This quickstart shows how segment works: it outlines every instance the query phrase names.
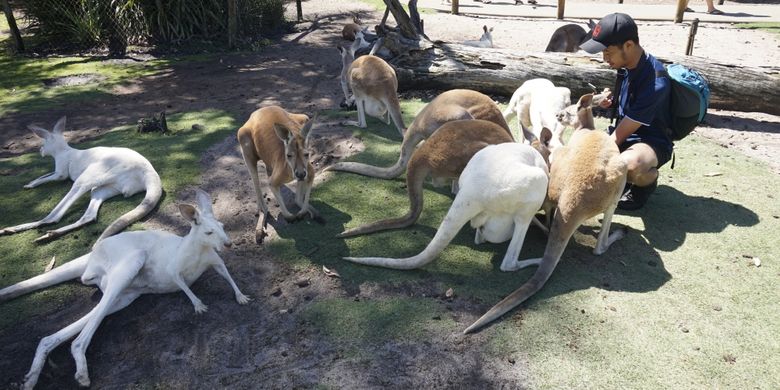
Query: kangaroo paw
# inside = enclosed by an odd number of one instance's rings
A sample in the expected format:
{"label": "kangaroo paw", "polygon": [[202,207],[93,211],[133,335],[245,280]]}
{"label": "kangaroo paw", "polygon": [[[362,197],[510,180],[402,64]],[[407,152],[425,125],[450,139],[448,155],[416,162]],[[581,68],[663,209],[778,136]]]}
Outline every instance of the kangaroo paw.
{"label": "kangaroo paw", "polygon": [[34,242],[38,243],[42,243],[61,236],[63,234],[53,231],[49,231],[45,234],[35,239]]}
{"label": "kangaroo paw", "polygon": [[262,245],[264,239],[267,235],[265,229],[260,228],[262,229],[257,229],[255,233],[255,240],[256,244],[261,245]]}

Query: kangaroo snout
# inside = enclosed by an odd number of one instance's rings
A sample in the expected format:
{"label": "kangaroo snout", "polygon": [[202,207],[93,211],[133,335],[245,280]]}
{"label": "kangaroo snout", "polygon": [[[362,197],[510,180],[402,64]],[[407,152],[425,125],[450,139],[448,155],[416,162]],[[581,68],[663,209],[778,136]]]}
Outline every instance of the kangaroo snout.
{"label": "kangaroo snout", "polygon": [[295,173],[295,175],[298,180],[302,180],[306,179],[307,174],[306,170],[296,170]]}

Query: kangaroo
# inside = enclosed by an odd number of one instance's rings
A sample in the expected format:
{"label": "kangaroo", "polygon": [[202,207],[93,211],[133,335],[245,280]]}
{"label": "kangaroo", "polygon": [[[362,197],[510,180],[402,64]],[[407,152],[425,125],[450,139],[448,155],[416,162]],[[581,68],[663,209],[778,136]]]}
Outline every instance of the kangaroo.
{"label": "kangaroo", "polygon": [[[319,213],[309,202],[311,190],[315,174],[314,169],[309,160],[309,136],[315,119],[310,120],[306,115],[289,113],[279,106],[267,106],[254,111],[248,120],[237,132],[237,136],[243,158],[252,179],[261,212],[255,230],[256,241],[259,245],[265,236],[269,211],[260,186],[257,163],[263,160],[269,180],[270,189],[279,204],[281,213],[286,220],[291,222],[301,218],[308,214],[317,221],[324,222]],[[301,208],[297,214],[292,214],[287,208],[280,191],[281,186],[295,179],[296,191],[295,202]]]}
{"label": "kangaroo", "polygon": [[[495,123],[505,129],[507,133],[511,134],[508,126],[495,102],[489,97],[476,91],[461,89],[456,89],[441,93],[420,111],[405,133],[401,146],[399,158],[395,164],[389,167],[383,168],[355,162],[340,162],[330,166],[327,170],[345,171],[378,178],[389,179],[397,177],[403,173],[410,158],[417,144],[430,136],[445,123],[456,120],[481,119]],[[459,145],[450,145],[456,149]]]}
{"label": "kangaroo", "polygon": [[[610,234],[611,219],[626,183],[627,168],[614,141],[605,132],[586,129],[582,129],[574,132],[568,144],[556,150],[554,161],[551,167],[549,187],[545,203],[556,208],[543,257],[516,262],[518,269],[538,264],[538,268],[530,280],[497,304],[463,332],[470,333],[491,322],[518,305],[540,290],[553,272],[567,244],[574,232],[584,221],[601,213],[604,214],[597,244],[592,253],[602,255],[610,245],[625,235],[625,229],[620,229]],[[581,97],[577,103],[582,123],[592,122],[592,93]]]}
{"label": "kangaroo", "polygon": [[587,25],[589,29],[586,33],[585,29],[578,24],[567,24],[562,26],[555,30],[545,50],[547,52],[577,52],[580,45],[592,37],[592,30],[596,24],[589,18]]}
{"label": "kangaroo", "polygon": [[419,148],[414,152],[408,165],[406,180],[410,204],[410,211],[403,217],[382,220],[344,231],[336,237],[348,237],[390,229],[402,228],[413,224],[420,216],[423,206],[423,183],[429,175],[433,177],[434,182],[450,179],[457,179],[470,159],[480,150],[488,145],[514,141],[511,135],[503,128],[495,123],[483,120],[458,120],[445,123]]}
{"label": "kangaroo", "polygon": [[493,27],[489,28],[485,25],[483,28],[483,33],[479,40],[467,40],[463,42],[464,45],[476,47],[491,48],[493,47],[493,42],[492,35]]}
{"label": "kangaroo", "polygon": [[[463,225],[470,221],[472,227],[476,228],[475,242],[502,242],[512,238],[500,267],[501,271],[511,271],[519,269],[517,260],[528,228],[536,213],[544,203],[548,182],[548,167],[541,153],[529,145],[514,143],[503,143],[488,146],[476,153],[463,170],[459,180],[460,189],[434,237],[424,250],[418,255],[402,259],[371,257],[362,258],[344,257],[345,260],[357,263],[397,269],[413,269],[421,267],[434,260],[457,234]],[[508,229],[506,222],[509,218],[512,222],[512,235],[507,236]]]}
{"label": "kangaroo", "polygon": [[557,114],[570,105],[570,89],[563,87],[557,87],[548,79],[537,78],[525,81],[513,94],[508,105],[502,114],[508,123],[516,115],[520,132],[525,127],[531,127],[536,137],[540,137],[540,133],[543,128],[551,129],[553,135],[550,148],[554,149],[563,145],[563,136],[565,127],[557,121]]}
{"label": "kangaroo", "polygon": [[[355,51],[346,48],[338,47],[342,57],[341,87],[346,97],[350,87],[353,93],[352,97],[347,96],[346,106],[351,106],[353,98],[357,106],[358,116],[358,121],[345,121],[345,125],[355,126],[366,128],[366,114],[384,120],[385,113],[387,116],[386,123],[389,124],[391,120],[399,132],[403,137],[405,126],[401,113],[400,104],[397,94],[398,83],[395,70],[382,59],[372,54],[361,56],[355,59]],[[353,43],[352,48],[357,46]]]}
{"label": "kangaroo", "polygon": [[361,32],[361,28],[358,24],[352,23],[348,23],[343,27],[342,32],[342,38],[346,40],[353,41],[355,40],[356,32],[357,34],[360,30]]}
{"label": "kangaroo", "polygon": [[346,49],[341,46],[337,46],[338,49],[342,58],[342,70],[340,76],[342,90],[345,96],[345,100],[343,106],[348,107],[352,106],[354,102],[354,98],[350,93],[349,88],[348,77],[349,69],[355,57],[355,53],[360,49],[369,45],[364,39],[363,31],[358,31],[351,45]]}
{"label": "kangaroo", "polygon": [[30,189],[51,181],[74,180],[70,190],[48,215],[39,221],[22,224],[0,230],[0,235],[12,234],[45,225],[59,222],[72,205],[85,193],[90,192],[91,199],[86,211],[78,221],[48,232],[34,241],[38,242],[55,238],[95,220],[100,207],[105,200],[120,194],[128,197],[145,190],[145,197],[139,205],[110,224],[99,237],[98,241],[115,234],[146,215],[154,209],[162,195],[162,188],[159,176],[149,161],[137,152],[127,148],[111,147],[98,147],[82,150],[72,148],[62,134],[66,124],[66,117],[62,116],[56,123],[52,131],[35,126],[27,126],[35,135],[44,140],[40,150],[41,156],[52,156],[56,162],[54,172],[46,174],[26,184],[23,188]]}
{"label": "kangaroo", "polygon": [[222,247],[229,247],[231,243],[221,224],[213,215],[210,197],[205,192],[197,190],[197,207],[187,204],[179,204],[180,213],[191,223],[190,233],[183,237],[161,231],[141,231],[125,232],[97,242],[92,251],[48,272],[0,290],[0,302],[70,280],[79,278],[84,285],[96,285],[102,290],[103,295],[96,307],[79,320],[51,335],[43,338],[39,344],[30,370],[25,377],[23,388],[32,389],[37,382],[49,353],[59,345],[78,334],[70,349],[77,366],[75,377],[81,386],[90,386],[85,352],[97,328],[105,317],[126,307],[142,294],[170,293],[181,290],[188,296],[198,314],[205,312],[207,308],[188,287],[210,266],[229,283],[239,304],[247,304],[250,299],[239,291],[218,253]]}

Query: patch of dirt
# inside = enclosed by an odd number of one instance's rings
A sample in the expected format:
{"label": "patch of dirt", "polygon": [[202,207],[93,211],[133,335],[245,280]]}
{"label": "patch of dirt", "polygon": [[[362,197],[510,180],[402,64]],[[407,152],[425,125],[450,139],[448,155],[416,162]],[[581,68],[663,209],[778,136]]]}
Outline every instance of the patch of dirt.
{"label": "patch of dirt", "polygon": [[76,75],[73,75],[55,78],[48,78],[42,79],[42,83],[47,87],[75,86],[82,85],[99,82],[105,79],[105,77],[101,75],[97,74],[80,74]]}
{"label": "patch of dirt", "polygon": [[[201,186],[214,197],[214,211],[234,241],[234,248],[222,255],[240,290],[255,299],[247,306],[237,305],[224,279],[209,271],[193,285],[193,291],[210,307],[207,313],[197,316],[184,293],[143,296],[127,308],[103,321],[86,353],[94,388],[122,388],[153,384],[167,388],[309,388],[325,385],[340,388],[531,388],[522,355],[498,357],[486,353],[486,345],[495,332],[490,328],[466,338],[459,333],[435,334],[426,342],[415,344],[392,341],[368,347],[371,360],[346,357],[344,350],[299,315],[307,306],[322,299],[347,297],[374,301],[409,294],[440,294],[424,283],[395,286],[366,285],[348,292],[338,279],[327,277],[318,269],[297,270],[253,242],[257,212],[256,197],[233,135],[211,148],[202,158],[203,176]],[[255,108],[276,103],[291,111],[306,112],[337,107],[343,97],[338,81],[341,65],[335,46],[341,44],[340,29],[356,12],[368,24],[377,24],[382,15],[358,3],[312,0],[302,5],[309,21],[300,25],[301,31],[257,54],[228,54],[212,61],[176,65],[162,74],[133,80],[102,100],[59,105],[46,112],[5,115],[0,118],[2,157],[33,151],[39,143],[24,130],[27,124],[50,126],[60,115],[69,115],[69,138],[75,143],[99,135],[102,130],[132,123],[154,111],[180,112],[219,108],[245,119]],[[74,321],[93,308],[92,289],[84,288],[74,295],[62,298],[61,310],[28,319],[0,335],[0,388],[13,387],[27,372],[39,340]],[[780,118],[771,115],[713,110],[697,133],[771,163],[780,150]],[[439,14],[423,14],[428,35],[443,40],[476,39],[483,23],[496,24],[496,46],[521,50],[535,50],[547,43],[535,38],[549,35],[561,22],[537,20],[486,20]],[[730,27],[701,25],[695,53],[720,61],[780,63],[778,50],[759,51],[741,41],[762,42],[775,38],[756,31],[740,31],[740,42],[723,39],[734,34]],[[336,160],[361,150],[362,146],[337,119],[323,119],[313,130],[318,170]],[[51,353],[38,386],[45,389],[75,387],[75,366],[67,344]],[[684,29],[664,23],[641,25],[643,44],[653,53],[680,52],[669,34],[682,34]],[[464,328],[485,311],[487,306],[455,297],[451,303],[441,300],[454,320]],[[184,234],[187,229],[173,204],[158,210],[146,225]],[[406,95],[432,97],[432,91],[418,91]],[[192,191],[183,191],[181,201],[192,201]],[[310,280],[304,287],[297,282],[303,278]],[[503,320],[516,321],[521,314]],[[277,228],[285,221],[272,222]]]}

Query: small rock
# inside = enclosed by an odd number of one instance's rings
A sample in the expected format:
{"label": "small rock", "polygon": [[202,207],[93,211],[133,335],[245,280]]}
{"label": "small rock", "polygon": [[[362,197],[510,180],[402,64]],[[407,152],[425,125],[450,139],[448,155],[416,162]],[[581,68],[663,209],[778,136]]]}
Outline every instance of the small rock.
{"label": "small rock", "polygon": [[728,363],[731,364],[735,364],[736,362],[736,357],[733,355],[729,353],[727,353],[723,355],[723,360]]}
{"label": "small rock", "polygon": [[310,280],[307,278],[303,278],[305,279],[300,279],[294,283],[296,284],[296,285],[301,288],[306,287],[310,285]]}
{"label": "small rock", "polygon": [[712,306],[713,310],[718,311],[722,311],[722,306],[717,304]]}
{"label": "small rock", "polygon": [[684,333],[689,333],[689,329],[685,327],[682,327],[681,330]]}
{"label": "small rock", "polygon": [[516,362],[516,360],[512,357],[510,357],[507,359],[510,364],[514,365]]}
{"label": "small rock", "polygon": [[451,288],[449,288],[445,293],[445,297],[448,299],[452,299],[454,296],[454,290]]}

